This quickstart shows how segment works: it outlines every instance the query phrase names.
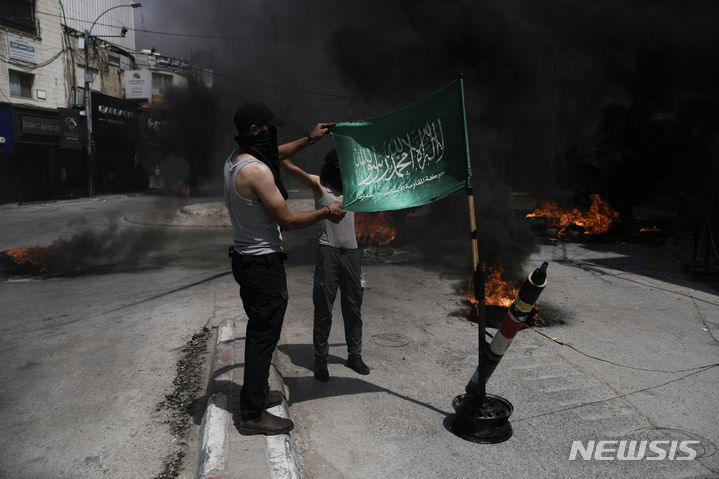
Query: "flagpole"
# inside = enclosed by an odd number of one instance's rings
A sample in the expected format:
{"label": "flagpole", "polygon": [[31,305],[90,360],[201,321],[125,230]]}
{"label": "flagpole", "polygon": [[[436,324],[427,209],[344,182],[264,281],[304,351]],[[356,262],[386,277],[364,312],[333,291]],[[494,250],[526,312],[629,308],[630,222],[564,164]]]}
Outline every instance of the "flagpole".
{"label": "flagpole", "polygon": [[[487,345],[485,337],[486,320],[485,311],[485,263],[480,261],[478,249],[478,232],[474,197],[470,174],[471,170],[471,161],[469,151],[469,147],[463,86],[463,77],[461,73],[459,76],[460,88],[460,102],[462,109],[465,141],[467,162],[466,185],[466,191],[468,203],[472,257],[474,296],[477,302],[476,311],[476,315],[478,323],[478,366],[482,363],[483,354]],[[483,402],[486,397],[486,382],[482,379],[480,382],[480,398]]]}
{"label": "flagpole", "polygon": [[486,362],[489,367],[489,345],[485,338],[485,288],[486,270],[484,262],[479,258],[478,231],[474,197],[471,181],[471,168],[462,75],[459,74],[459,99],[461,104],[464,128],[467,163],[466,178],[466,190],[470,220],[470,232],[472,248],[474,295],[477,301],[478,337],[478,365],[471,379],[465,388],[466,393],[455,397],[451,404],[456,412],[451,426],[452,432],[463,439],[477,443],[496,443],[505,441],[512,436],[512,429],[508,419],[514,409],[511,403],[503,398],[486,393],[487,376],[480,374],[482,370],[481,365]]}

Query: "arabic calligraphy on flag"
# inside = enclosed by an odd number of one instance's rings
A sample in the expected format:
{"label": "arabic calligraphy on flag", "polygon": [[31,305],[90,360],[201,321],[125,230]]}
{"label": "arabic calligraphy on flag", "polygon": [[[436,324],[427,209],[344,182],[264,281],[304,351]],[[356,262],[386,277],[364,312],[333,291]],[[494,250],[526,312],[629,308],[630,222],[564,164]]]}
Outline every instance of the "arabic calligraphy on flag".
{"label": "arabic calligraphy on flag", "polygon": [[355,211],[379,211],[401,209],[426,204],[464,189],[471,178],[468,153],[461,79],[456,81],[412,104],[389,114],[364,121],[339,123],[333,128],[332,133],[337,149],[343,180],[344,197],[343,208]]}

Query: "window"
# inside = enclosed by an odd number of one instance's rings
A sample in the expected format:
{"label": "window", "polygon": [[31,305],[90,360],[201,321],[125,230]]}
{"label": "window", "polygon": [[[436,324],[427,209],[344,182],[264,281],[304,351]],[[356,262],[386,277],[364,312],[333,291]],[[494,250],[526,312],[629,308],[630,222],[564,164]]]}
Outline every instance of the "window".
{"label": "window", "polygon": [[28,98],[32,98],[32,90],[34,78],[34,75],[12,70],[9,70],[10,86],[10,92],[12,96],[15,96]]}
{"label": "window", "polygon": [[0,24],[9,28],[32,34],[36,34],[36,26],[34,0],[0,0]]}
{"label": "window", "polygon": [[159,95],[164,95],[171,86],[173,77],[169,75],[152,72],[152,93]]}

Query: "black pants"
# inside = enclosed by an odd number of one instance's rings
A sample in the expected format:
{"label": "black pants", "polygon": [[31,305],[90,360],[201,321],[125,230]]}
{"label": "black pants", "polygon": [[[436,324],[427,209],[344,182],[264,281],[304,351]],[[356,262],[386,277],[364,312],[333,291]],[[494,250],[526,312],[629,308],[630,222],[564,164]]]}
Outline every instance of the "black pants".
{"label": "black pants", "polygon": [[314,278],[313,296],[314,312],[313,344],[316,358],[326,359],[329,351],[328,342],[331,326],[333,305],[335,300],[338,286],[341,292],[341,308],[344,325],[345,338],[349,354],[361,354],[362,338],[362,329],[361,308],[364,290],[361,284],[360,253],[359,249],[343,249],[320,245],[318,250]]}
{"label": "black pants", "polygon": [[283,254],[274,254],[255,256],[246,256],[236,254],[232,255],[232,267],[234,278],[240,286],[240,294],[248,320],[246,333],[244,375],[240,398],[241,417],[244,420],[258,417],[262,413],[268,392],[268,380],[271,358],[279,340],[288,300],[286,276],[283,264]]}

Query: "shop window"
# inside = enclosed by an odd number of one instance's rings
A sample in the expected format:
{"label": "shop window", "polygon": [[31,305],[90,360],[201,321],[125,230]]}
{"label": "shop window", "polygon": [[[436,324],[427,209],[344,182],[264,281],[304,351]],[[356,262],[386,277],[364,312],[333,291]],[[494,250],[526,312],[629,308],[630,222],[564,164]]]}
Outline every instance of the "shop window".
{"label": "shop window", "polygon": [[10,92],[12,96],[15,96],[28,98],[32,98],[32,90],[34,78],[34,75],[12,70],[9,70],[10,86]]}
{"label": "shop window", "polygon": [[0,25],[16,30],[32,34],[37,34],[37,24],[35,16],[35,8],[33,0],[0,0]]}
{"label": "shop window", "polygon": [[169,75],[152,72],[152,93],[158,95],[164,95],[171,86],[173,77]]}

